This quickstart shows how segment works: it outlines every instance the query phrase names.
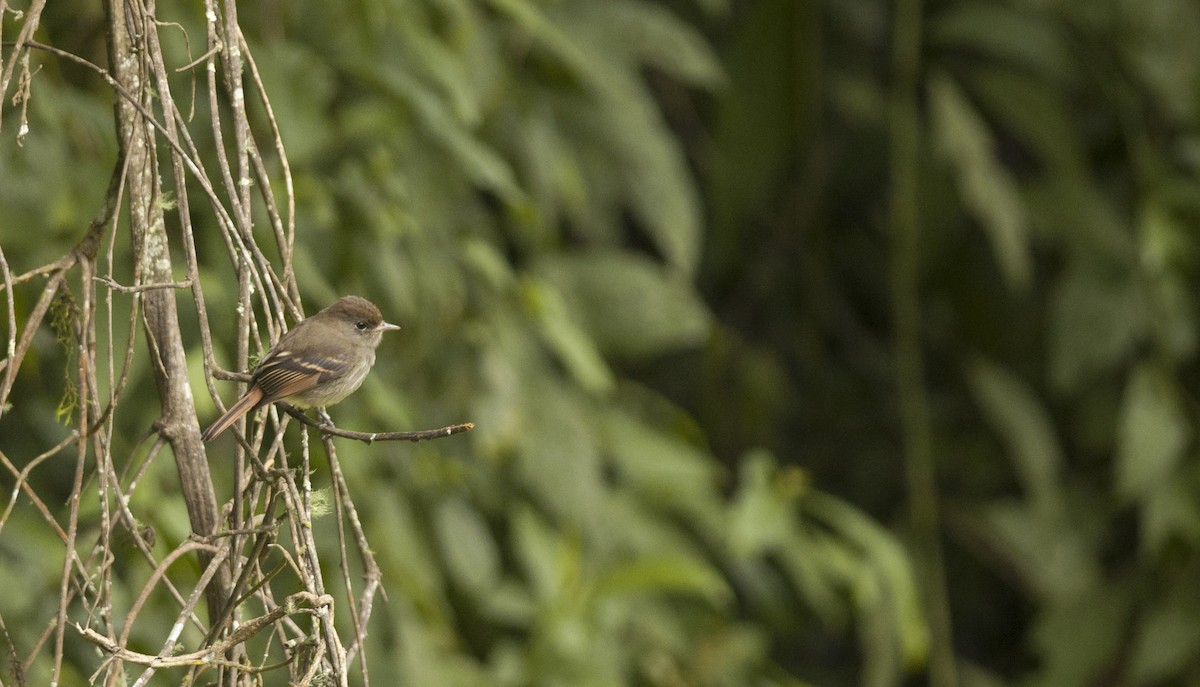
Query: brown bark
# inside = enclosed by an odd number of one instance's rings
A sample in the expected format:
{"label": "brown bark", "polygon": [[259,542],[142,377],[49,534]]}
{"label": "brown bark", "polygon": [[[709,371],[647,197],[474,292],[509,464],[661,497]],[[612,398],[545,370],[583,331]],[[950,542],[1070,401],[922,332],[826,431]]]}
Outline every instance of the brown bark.
{"label": "brown bark", "polygon": [[[179,474],[181,492],[186,504],[193,532],[203,537],[216,533],[219,521],[216,500],[187,376],[187,367],[173,289],[154,289],[143,292],[144,328],[162,411],[156,427],[172,448]],[[119,96],[115,108],[118,138],[128,166],[126,194],[129,204],[135,271],[140,283],[165,283],[173,281],[168,237],[165,227],[155,132],[134,104]],[[156,29],[140,12],[140,4],[109,0],[105,3],[108,25],[110,72],[124,90],[140,100],[143,110],[152,112],[152,73],[147,63],[159,57],[142,38]],[[205,591],[210,618],[218,617],[225,604],[230,582],[223,568]],[[202,554],[202,565],[207,566],[209,556]]]}

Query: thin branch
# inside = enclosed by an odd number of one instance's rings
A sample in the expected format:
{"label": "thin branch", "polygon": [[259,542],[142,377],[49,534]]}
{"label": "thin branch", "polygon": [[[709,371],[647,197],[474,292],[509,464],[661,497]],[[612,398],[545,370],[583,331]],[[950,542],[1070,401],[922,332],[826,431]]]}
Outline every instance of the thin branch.
{"label": "thin branch", "polygon": [[[225,241],[238,287],[238,317],[218,320],[238,329],[238,369],[245,369],[249,349],[275,339],[302,314],[294,267],[295,205],[293,182],[280,131],[262,79],[239,27],[233,0],[206,0],[209,40],[205,54],[173,73],[164,63],[158,33],[162,26],[180,26],[156,19],[153,0],[135,3],[107,0],[112,40],[122,40],[111,72],[64,50],[34,42],[28,23],[12,62],[0,61],[0,72],[28,69],[29,49],[41,50],[93,70],[114,90],[122,148],[101,213],[80,244],[57,261],[15,276],[0,251],[0,284],[8,304],[7,356],[0,359],[0,405],[9,397],[34,337],[51,319],[53,299],[74,283],[76,267],[82,281],[81,312],[70,313],[79,355],[73,381],[80,395],[78,423],[66,441],[18,468],[0,452],[0,470],[16,477],[10,497],[0,509],[1,530],[25,494],[66,545],[58,608],[22,669],[53,642],[55,676],[64,666],[63,633],[68,624],[109,653],[93,674],[93,683],[111,685],[131,683],[125,663],[146,665],[137,683],[149,683],[158,668],[191,665],[188,685],[197,673],[217,667],[216,684],[241,684],[248,676],[287,666],[291,683],[309,684],[322,674],[345,686],[350,663],[359,658],[363,685],[369,684],[365,642],[375,598],[382,593],[381,576],[333,448],[335,436],[359,441],[423,441],[472,430],[472,422],[418,432],[356,432],[313,421],[292,408],[272,408],[249,441],[240,435],[233,496],[222,514],[213,509],[214,535],[176,548],[162,561],[152,553],[153,538],[138,521],[132,497],[161,449],[169,444],[175,457],[193,452],[186,441],[194,413],[190,399],[163,398],[162,419],[140,439],[117,437],[117,412],[136,352],[149,356],[157,382],[185,383],[173,290],[189,289],[204,359],[205,380],[217,404],[213,379],[248,380],[248,376],[216,366],[196,242],[200,229],[193,230],[187,190],[193,177],[212,206],[218,236]],[[351,614],[352,635],[341,637],[333,617],[334,598],[324,593],[323,552],[312,526],[307,432],[302,463],[290,465],[284,439],[291,415],[321,431],[333,474],[345,599],[335,601]],[[191,71],[206,65],[218,169],[204,168],[202,155],[174,99],[168,74]],[[48,508],[30,484],[31,476],[70,445],[78,448],[77,466],[95,466],[96,491],[81,491],[78,476],[67,516]],[[151,576],[129,609],[118,609],[113,597],[116,558],[112,549],[118,528],[127,529]],[[166,593],[178,604],[178,616],[154,656],[130,651],[127,643],[136,620],[152,596]],[[97,255],[128,192],[134,261],[132,278],[114,271],[113,252],[119,232],[109,234],[106,268],[98,270]],[[165,247],[163,188],[169,181],[159,163],[171,165],[185,275],[177,282],[170,253],[142,249]],[[172,563],[197,552],[209,562],[186,600],[172,580]],[[31,314],[17,331],[14,288],[45,276]],[[210,639],[192,654],[172,655],[188,623]],[[80,512],[99,512],[99,529],[94,546],[79,543]],[[206,624],[194,612],[198,599],[220,587],[227,590],[218,613],[211,602]],[[114,300],[122,306],[121,293],[130,305],[126,338],[114,336]],[[270,224],[276,246],[261,242],[251,224],[261,208]],[[261,101],[265,118],[251,127],[245,96]],[[269,637],[253,646],[262,655],[251,660],[242,642],[269,627]],[[356,549],[364,579],[352,581],[352,548]],[[279,602],[272,587],[304,590]],[[286,520],[291,536],[277,542],[273,531]],[[98,348],[96,330],[107,319],[107,333]],[[265,159],[256,138],[279,158]],[[135,335],[140,323],[147,330],[140,346]],[[140,444],[152,435],[155,443],[148,451]],[[285,188],[275,195],[272,177]],[[96,357],[107,352],[107,369]],[[150,231],[159,243],[146,246]]]}
{"label": "thin branch", "polygon": [[[169,144],[196,180],[209,199],[220,223],[227,229],[234,227],[233,219],[220,201],[210,181],[200,165],[182,146],[177,137],[171,135],[155,117],[152,112],[116,80],[110,72],[82,57],[61,49],[34,41],[28,41],[27,46],[51,53],[69,60],[87,68],[98,74],[131,106],[136,109],[146,122],[162,135],[167,144]],[[172,108],[172,112],[178,112],[176,108]]]}
{"label": "thin branch", "polygon": [[200,64],[206,61],[224,48],[220,43],[214,45],[206,52],[191,62],[186,65],[179,67],[174,70],[177,73],[182,73],[193,69]]}
{"label": "thin branch", "polygon": [[[192,615],[207,585],[217,576],[229,552],[227,548],[209,546],[192,541],[199,547],[204,545],[213,555],[204,572],[177,618],[160,652],[158,656],[165,657],[172,655],[188,618]],[[155,673],[156,668],[150,665],[135,682],[133,687],[144,687]],[[133,621],[128,620],[119,645],[127,646],[128,632]],[[169,563],[165,560],[154,573],[164,572]],[[182,546],[179,549],[181,555],[186,547]]]}
{"label": "thin branch", "polygon": [[[40,22],[40,18],[46,4],[46,0],[35,0],[25,11],[26,19],[15,42],[15,48],[10,54],[10,60],[0,73],[0,99],[5,98],[9,84],[13,75],[13,71],[18,61],[22,62],[22,71],[28,74],[28,63],[26,59],[18,60],[18,56],[25,52],[26,47],[33,44],[31,38],[37,30]],[[0,108],[0,118],[4,109]]]}
{"label": "thin branch", "polygon": [[[80,636],[122,661],[160,668],[212,665],[225,665],[243,670],[249,670],[246,666],[221,658],[226,651],[247,641],[263,629],[286,616],[303,613],[316,614],[327,612],[334,602],[330,595],[319,595],[304,591],[289,595],[283,604],[263,615],[243,622],[236,630],[223,640],[203,650],[164,657],[131,651],[92,629],[75,624],[75,628]],[[300,607],[301,603],[308,604],[307,608]]]}
{"label": "thin branch", "polygon": [[190,278],[179,281],[162,283],[145,284],[134,286],[125,286],[118,283],[109,277],[105,276],[98,276],[93,279],[104,284],[111,289],[119,292],[131,294],[160,289],[187,289],[191,287],[192,281]]}
{"label": "thin branch", "polygon": [[[12,290],[13,280],[2,247],[0,247],[0,274],[3,278],[3,286],[6,292],[6,310],[9,336],[6,342],[3,365],[4,379],[0,383],[0,387],[7,389],[11,388],[16,371],[16,365],[9,365],[16,352],[16,338],[17,326],[15,314],[15,298]],[[0,400],[0,416],[3,416],[3,400]]]}
{"label": "thin branch", "polygon": [[363,564],[363,586],[360,603],[356,603],[352,595],[348,594],[355,636],[347,651],[347,664],[352,663],[356,654],[361,652],[361,669],[364,687],[369,687],[369,668],[367,660],[365,640],[367,633],[367,625],[372,612],[375,593],[381,589],[382,574],[367,539],[342,471],[332,439],[328,434],[323,439],[329,462],[335,502],[338,510],[338,529],[345,586],[348,591],[352,588],[349,578],[349,565],[346,558],[343,520],[348,521]]}
{"label": "thin branch", "polygon": [[304,424],[320,430],[323,434],[361,441],[368,444],[378,441],[405,441],[416,442],[446,437],[472,430],[476,425],[471,422],[457,424],[431,430],[400,432],[363,432],[339,429],[330,423],[323,423],[309,417],[298,409],[288,404],[280,402],[276,404]]}

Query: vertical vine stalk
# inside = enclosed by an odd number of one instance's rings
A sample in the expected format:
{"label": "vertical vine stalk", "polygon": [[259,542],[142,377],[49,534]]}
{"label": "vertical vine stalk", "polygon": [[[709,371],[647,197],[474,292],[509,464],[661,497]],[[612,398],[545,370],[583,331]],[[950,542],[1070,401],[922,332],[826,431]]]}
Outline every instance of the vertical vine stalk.
{"label": "vertical vine stalk", "polygon": [[919,211],[920,123],[918,111],[922,33],[922,0],[900,0],[894,5],[893,48],[893,78],[889,116],[890,152],[889,165],[890,180],[889,219],[892,238],[891,286],[896,348],[896,381],[905,460],[909,507],[916,562],[924,587],[925,606],[931,633],[930,684],[934,687],[956,687],[957,673],[942,547],[938,492],[932,445],[932,433],[921,340],[922,322],[920,299],[920,215]]}
{"label": "vertical vine stalk", "polygon": [[[126,182],[135,270],[140,279],[149,283],[170,283],[173,279],[158,167],[156,137],[150,123],[141,114],[152,106],[154,68],[146,63],[155,60],[161,68],[161,53],[144,38],[156,31],[155,19],[145,14],[144,6],[109,0],[105,3],[112,75],[116,82],[141,102],[142,108],[123,98],[117,98],[116,112],[118,140],[129,171]],[[219,522],[214,491],[194,409],[174,292],[169,289],[152,289],[141,294],[144,330],[152,360],[151,368],[163,407],[157,430],[171,445],[193,531],[202,537],[216,533]],[[229,584],[228,575],[221,575],[205,590],[210,615],[216,615],[223,608]]]}
{"label": "vertical vine stalk", "polygon": [[[195,307],[208,393],[219,403],[215,379],[245,379],[218,366],[204,298],[190,187],[198,187],[215,220],[217,237],[226,247],[239,286],[238,369],[247,369],[250,347],[262,348],[303,315],[292,265],[295,202],[282,139],[262,82],[237,23],[234,0],[205,0],[209,50],[180,70],[167,69],[158,31],[171,24],[157,19],[155,2],[105,1],[109,68],[29,37],[43,3],[34,0],[18,48],[0,63],[0,93],[32,48],[89,69],[112,88],[119,153],[101,211],[80,243],[56,262],[14,276],[0,252],[0,289],[5,290],[9,331],[0,365],[0,414],[38,330],[55,319],[55,305],[82,292],[82,309],[70,312],[72,338],[77,340],[77,427],[58,444],[19,468],[0,452],[0,470],[11,474],[16,484],[0,514],[0,530],[26,497],[65,548],[58,605],[26,655],[10,661],[23,674],[44,670],[38,662],[52,650],[46,670],[54,684],[85,664],[67,641],[70,632],[98,647],[104,656],[89,681],[114,686],[131,681],[129,666],[139,666],[139,683],[180,677],[186,685],[201,680],[230,687],[257,684],[264,668],[289,671],[290,684],[348,684],[349,665],[357,659],[364,686],[369,683],[365,639],[381,577],[328,436],[323,437],[335,480],[341,576],[353,637],[339,638],[312,525],[307,440],[301,472],[289,468],[282,434],[289,420],[274,407],[247,446],[252,468],[238,461],[228,529],[223,527],[195,412],[176,298],[186,288]],[[193,535],[161,557],[151,527],[139,521],[134,494],[166,447],[174,458]],[[135,333],[140,326],[160,405],[157,418],[140,441],[119,438],[120,453],[111,450],[118,426],[130,424],[121,402],[136,356],[143,354]],[[209,91],[218,176],[212,176],[175,100],[171,80],[203,64]],[[62,517],[38,495],[30,480],[35,471],[52,469],[54,456],[75,446],[73,490]],[[285,202],[275,202],[268,166],[258,148],[240,90],[248,86],[265,111],[265,127],[284,175]],[[157,654],[138,653],[127,644],[148,626],[163,603],[177,608]],[[131,607],[114,595],[115,570],[126,565],[148,565],[155,573]],[[120,284],[114,259],[122,208],[128,208],[133,285]],[[16,326],[13,289],[44,275],[48,278],[21,331]],[[279,251],[269,257],[253,231],[251,203],[262,202]],[[205,575],[185,592],[174,577],[171,565],[198,555]],[[469,429],[470,423],[432,432],[368,434],[331,430],[341,436],[372,442],[405,433],[424,440]],[[82,541],[81,517],[98,506],[101,522],[94,546]],[[281,574],[305,590],[280,599],[270,581]],[[274,635],[252,659],[245,642],[269,628]],[[355,597],[350,547],[362,563],[361,596]],[[114,336],[113,315],[128,304],[125,337]],[[181,253],[187,278],[176,281],[171,241]],[[112,552],[120,539],[142,560],[121,560]],[[96,465],[95,492],[86,491],[88,464]],[[292,546],[271,544],[286,525]],[[107,324],[105,340],[97,349],[97,323]],[[207,621],[194,609],[202,597],[208,603]],[[107,230],[107,267],[98,257]],[[233,104],[218,108],[220,86]],[[188,649],[196,633],[205,638],[194,651]],[[315,618],[307,629],[293,615]],[[230,151],[221,133],[232,132]],[[117,341],[126,341],[121,363]],[[71,275],[78,268],[80,288]]]}

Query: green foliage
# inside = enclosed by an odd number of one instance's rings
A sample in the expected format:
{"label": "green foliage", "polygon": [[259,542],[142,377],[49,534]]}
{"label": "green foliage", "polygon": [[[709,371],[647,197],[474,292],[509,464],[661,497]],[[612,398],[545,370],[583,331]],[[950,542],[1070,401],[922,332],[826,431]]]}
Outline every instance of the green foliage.
{"label": "green foliage", "polygon": [[[310,310],[345,292],[371,296],[404,330],[383,348],[366,387],[333,411],[341,426],[400,430],[473,420],[474,433],[418,446],[344,445],[343,464],[380,563],[388,602],[377,604],[366,653],[376,684],[619,685],[895,685],[924,670],[932,647],[909,552],[895,379],[888,196],[891,6],[868,0],[837,2],[435,0],[340,3],[304,1],[243,5],[240,20],[278,119],[296,184],[299,287]],[[922,331],[954,633],[964,685],[1194,684],[1200,622],[1200,472],[1195,451],[1200,190],[1200,10],[1191,0],[967,0],[925,4],[918,141]],[[28,134],[18,149],[7,99],[0,151],[0,242],[16,274],[57,258],[77,240],[97,208],[113,156],[110,97],[102,83],[40,53]],[[0,449],[8,456],[37,456],[67,432],[52,419],[70,352],[42,332],[0,422]],[[0,607],[18,649],[47,621],[62,560],[51,555],[37,512],[20,499],[0,534],[15,559],[0,562],[0,581],[38,579],[38,592]],[[138,442],[157,416],[144,343],[139,343],[118,422],[125,456],[144,456]],[[232,313],[236,295],[211,216],[193,203],[209,313]],[[186,514],[171,492],[171,470],[155,466],[144,478],[161,491],[135,504],[164,549],[187,535]],[[102,62],[103,48],[78,32],[75,17],[46,15],[46,35],[83,42],[62,46]],[[182,3],[158,8],[196,39],[204,28]],[[70,470],[34,470],[36,487],[66,494]],[[214,318],[219,360],[232,360],[234,320]],[[157,602],[142,612],[141,632],[156,618],[167,628],[175,607]],[[318,521],[323,561],[337,561],[332,523]],[[131,563],[118,576],[131,598],[148,571]],[[113,241],[115,272],[131,281],[126,240]],[[180,300],[192,356],[201,354],[188,303]],[[178,32],[166,47],[181,65],[194,59]],[[16,290],[19,321],[38,295],[29,284]],[[193,360],[200,414],[213,412]],[[211,156],[211,133],[195,126],[198,145]],[[118,293],[113,321],[129,307]],[[170,77],[184,91],[194,76]]]}
{"label": "green foliage", "polygon": [[964,202],[987,229],[994,251],[1008,281],[1015,287],[1027,288],[1031,279],[1032,261],[1028,246],[1028,230],[1025,210],[1013,177],[995,157],[995,144],[985,124],[951,79],[944,76],[933,76],[930,83],[933,133],[953,168],[953,173],[960,185],[960,193]]}
{"label": "green foliage", "polygon": [[[1049,3],[1016,1],[927,4],[925,21],[922,216],[927,361],[950,547],[948,576],[956,634],[973,663],[965,684],[1187,684],[1195,681],[1195,595],[1188,580],[1196,573],[1200,491],[1195,456],[1196,278],[1197,165],[1195,156],[1197,8],[1187,1]],[[887,265],[869,251],[879,205],[848,185],[883,174],[883,162],[858,153],[882,134],[870,103],[887,102],[886,70],[862,63],[888,36],[866,18],[871,3],[846,3],[828,8],[827,27],[854,48],[829,47],[824,64],[833,115],[804,147],[833,149],[831,162],[814,175],[827,189],[825,203],[804,226],[803,248],[818,251],[816,278],[791,283],[800,296],[772,304],[775,311],[821,298],[841,304],[836,317],[810,317],[818,342],[860,343],[849,355],[829,355],[816,346],[779,357],[793,373],[791,394],[863,386],[857,407],[865,412],[880,389],[861,353],[861,333],[886,338],[875,304],[888,285],[866,275]],[[888,474],[891,454],[867,459],[880,434],[844,432],[837,448],[867,462],[855,471],[813,465],[816,484],[839,480],[859,504],[875,495],[859,475]],[[832,413],[809,407],[785,415],[805,430],[838,426],[840,406]],[[845,199],[857,199],[867,210],[857,211]],[[855,249],[837,250],[833,236]]]}
{"label": "green foliage", "polygon": [[[405,330],[379,350],[379,363],[363,390],[332,411],[340,426],[406,430],[468,419],[478,424],[471,434],[418,446],[348,444],[338,449],[369,539],[378,556],[388,603],[377,603],[365,653],[375,684],[454,685],[801,685],[804,677],[865,673],[870,684],[891,684],[923,662],[928,642],[908,561],[894,536],[847,502],[824,494],[806,473],[752,442],[733,471],[712,455],[705,427],[636,372],[725,337],[697,285],[702,267],[705,210],[686,150],[667,122],[664,89],[675,89],[685,106],[737,90],[705,36],[664,4],[644,0],[547,2],[521,0],[336,3],[302,1],[241,7],[239,19],[270,99],[295,180],[298,282],[309,311],[345,292],[369,296]],[[4,144],[0,161],[0,203],[19,225],[46,226],[50,207],[55,231],[38,238],[5,229],[4,254],[19,272],[68,251],[94,213],[111,161],[108,93],[57,75],[38,82],[25,149]],[[232,360],[236,292],[222,242],[206,204],[191,202],[203,284],[221,365]],[[143,458],[138,442],[157,417],[146,343],[137,339],[113,454]],[[188,535],[187,514],[171,486],[171,466],[159,459],[134,505],[163,553]],[[62,438],[62,429],[37,427],[45,402],[35,380],[22,379],[17,412],[2,419],[38,430],[0,435],[5,454],[31,456]],[[203,27],[184,2],[159,4],[160,19],[180,23],[161,35],[178,66],[193,61]],[[210,414],[191,302],[179,299],[200,419]],[[141,611],[134,636],[153,647],[174,621],[174,603],[156,597]],[[790,648],[811,636],[851,656],[849,667],[797,663]],[[329,570],[339,561],[332,517],[313,523]],[[8,627],[39,627],[53,611],[3,607]],[[124,222],[112,239],[114,272],[130,277]],[[124,561],[116,583],[134,591],[148,573],[138,561]],[[39,551],[37,535],[8,525],[15,548]],[[171,75],[181,94],[204,82],[201,72]],[[214,159],[212,132],[192,126],[203,157]],[[52,35],[74,34],[70,17],[46,17]],[[707,17],[725,19],[721,1],[697,3]],[[90,150],[57,133],[66,129],[96,140]],[[94,656],[80,651],[71,669],[89,673]],[[129,295],[116,293],[113,321],[127,314]],[[20,653],[34,640],[23,629],[13,637]],[[195,110],[208,111],[206,89],[197,87]],[[273,241],[266,220],[258,218],[259,242]],[[338,607],[338,624],[350,628],[350,610]],[[249,102],[256,123],[267,114],[259,102]],[[214,474],[227,482],[226,465],[214,459]],[[67,485],[67,471],[45,479]],[[100,46],[67,45],[82,54]]]}
{"label": "green foliage", "polygon": [[[1200,541],[1200,475],[1196,467],[1197,209],[1197,6],[1185,0],[1155,0],[1149,3],[998,0],[924,4],[921,77],[920,186],[923,339],[947,539],[951,612],[966,685],[1188,684],[1196,681],[1194,578]],[[891,359],[890,269],[885,207],[887,124],[894,72],[884,59],[892,40],[891,16],[879,2],[748,3],[722,48],[735,96],[718,98],[709,139],[721,162],[703,170],[713,210],[713,237],[702,280],[718,321],[736,323],[739,335],[705,349],[703,380],[682,379],[685,361],[649,378],[693,409],[726,459],[763,435],[782,462],[803,464],[814,482],[876,513],[892,515],[900,501]],[[730,420],[731,409],[756,402],[768,428]]]}

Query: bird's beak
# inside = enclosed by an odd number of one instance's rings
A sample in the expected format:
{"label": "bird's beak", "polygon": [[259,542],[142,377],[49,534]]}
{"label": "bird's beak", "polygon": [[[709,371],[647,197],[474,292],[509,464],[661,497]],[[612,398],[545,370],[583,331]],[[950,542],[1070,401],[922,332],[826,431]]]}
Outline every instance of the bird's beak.
{"label": "bird's beak", "polygon": [[398,325],[384,322],[379,326],[380,331],[399,330],[402,328]]}

